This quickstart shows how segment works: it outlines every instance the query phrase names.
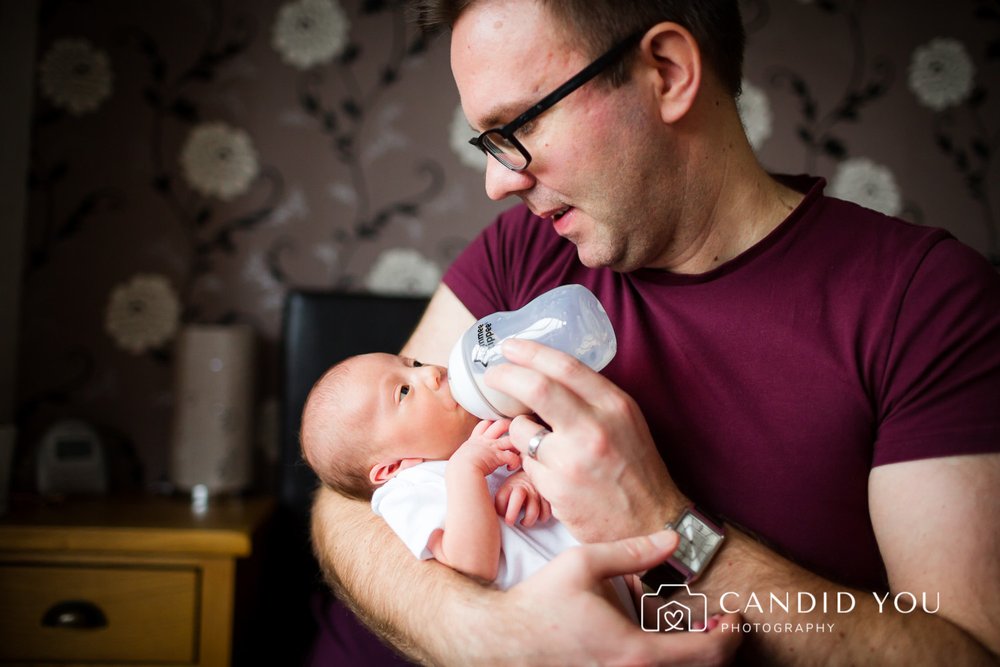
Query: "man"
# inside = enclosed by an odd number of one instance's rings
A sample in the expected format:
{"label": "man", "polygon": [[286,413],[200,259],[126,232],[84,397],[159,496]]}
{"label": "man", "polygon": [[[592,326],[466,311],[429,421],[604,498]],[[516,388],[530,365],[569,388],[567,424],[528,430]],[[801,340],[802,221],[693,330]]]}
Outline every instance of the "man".
{"label": "man", "polygon": [[[648,581],[691,579],[713,609],[743,613],[741,657],[773,664],[866,663],[989,664],[1000,654],[1000,425],[1000,286],[992,268],[943,232],[912,226],[823,196],[821,181],[769,177],[753,156],[736,112],[743,39],[736,2],[614,2],[479,0],[443,11],[452,28],[451,59],[464,110],[487,157],[486,190],[492,199],[516,195],[528,206],[502,215],[450,269],[403,354],[439,364],[464,328],[491,309],[512,309],[559,283],[581,282],[601,298],[619,335],[619,354],[601,377],[558,353],[528,344],[504,346],[511,364],[491,371],[488,382],[527,404],[545,422],[521,416],[511,426],[511,439],[525,454],[525,469],[563,522],[585,543],[652,534],[668,522],[700,521],[684,514],[692,501],[704,511],[700,525],[718,541],[717,523],[726,523],[721,549],[675,576],[656,568]],[[371,566],[365,545],[392,541],[365,508],[321,491],[314,508],[313,538],[331,581],[389,639],[425,661],[448,663],[662,663],[693,658],[724,659],[732,648],[712,633],[692,633],[680,644],[616,622],[585,592],[597,575],[649,568],[649,542],[592,545],[553,564],[506,595],[475,588],[430,564],[415,564],[400,553]],[[448,632],[421,627],[433,618]]]}

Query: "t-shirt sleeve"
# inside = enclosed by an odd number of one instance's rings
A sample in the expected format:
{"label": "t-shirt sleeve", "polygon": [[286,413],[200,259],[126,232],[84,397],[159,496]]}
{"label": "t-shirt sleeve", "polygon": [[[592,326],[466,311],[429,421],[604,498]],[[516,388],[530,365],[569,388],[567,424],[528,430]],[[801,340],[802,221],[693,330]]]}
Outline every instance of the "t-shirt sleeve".
{"label": "t-shirt sleeve", "polygon": [[880,397],[880,421],[874,451],[873,466],[920,459],[1000,451],[1000,276],[979,254],[949,237],[932,246],[917,269],[902,299],[890,345]]}
{"label": "t-shirt sleeve", "polygon": [[575,246],[555,233],[551,225],[533,216],[525,205],[518,205],[501,214],[494,222],[479,234],[451,265],[442,280],[477,319],[494,312],[516,310],[543,292],[562,284],[579,281],[580,277],[575,271],[586,271],[578,261]]}
{"label": "t-shirt sleeve", "polygon": [[446,271],[442,280],[477,319],[491,313],[509,309],[504,296],[506,270],[504,259],[504,249],[501,229],[503,215],[483,231],[467,246]]}
{"label": "t-shirt sleeve", "polygon": [[373,499],[373,510],[380,515],[404,543],[409,551],[419,559],[430,559],[434,557],[426,545],[435,530],[444,528],[446,513],[446,491],[442,480],[421,480],[414,482],[402,479],[393,479]]}

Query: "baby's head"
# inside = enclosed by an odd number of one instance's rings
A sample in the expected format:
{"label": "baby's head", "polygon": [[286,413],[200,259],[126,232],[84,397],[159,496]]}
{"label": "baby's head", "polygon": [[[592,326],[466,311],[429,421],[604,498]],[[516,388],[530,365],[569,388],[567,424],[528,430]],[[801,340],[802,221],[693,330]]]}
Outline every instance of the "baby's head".
{"label": "baby's head", "polygon": [[405,468],[425,460],[445,460],[467,439],[478,420],[459,405],[451,396],[446,369],[395,355],[376,353],[352,357],[330,368],[314,385],[307,398],[302,417],[301,443],[303,457],[322,481],[344,495],[369,500],[375,488]]}

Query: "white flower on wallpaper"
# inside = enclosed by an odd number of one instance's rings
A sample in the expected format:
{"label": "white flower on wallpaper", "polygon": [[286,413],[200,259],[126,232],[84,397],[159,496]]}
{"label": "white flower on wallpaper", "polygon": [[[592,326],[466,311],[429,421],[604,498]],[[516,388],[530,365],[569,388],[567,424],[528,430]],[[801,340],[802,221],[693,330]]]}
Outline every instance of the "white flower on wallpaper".
{"label": "white flower on wallpaper", "polygon": [[480,172],[484,172],[486,165],[485,161],[486,156],[477,148],[469,144],[469,139],[475,136],[466,119],[460,104],[455,110],[450,126],[450,146],[463,164]]}
{"label": "white flower on wallpaper", "polygon": [[948,107],[961,103],[968,97],[972,89],[975,70],[972,60],[964,44],[958,40],[947,38],[936,38],[915,50],[911,59],[909,70],[909,86],[923,104],[935,111],[941,111]]}
{"label": "white flower on wallpaper", "polygon": [[55,41],[43,57],[39,65],[39,79],[42,92],[55,106],[65,109],[73,115],[80,115],[96,110],[111,94],[113,77],[109,59],[106,53],[96,48],[88,40],[67,38]]}
{"label": "white flower on wallpaper", "polygon": [[347,43],[350,25],[346,13],[336,0],[298,0],[284,4],[280,9],[273,27],[272,45],[286,63],[301,70],[330,62],[343,51]]}
{"label": "white flower on wallpaper", "polygon": [[742,93],[737,99],[737,108],[750,143],[754,150],[759,150],[765,141],[771,136],[773,128],[773,116],[769,99],[764,91],[744,78],[742,82]]}
{"label": "white flower on wallpaper", "polygon": [[118,285],[111,292],[106,312],[105,325],[106,331],[120,347],[134,354],[140,354],[148,350],[158,348],[172,339],[178,330],[180,315],[180,302],[168,279],[161,274],[136,274],[127,282]]}
{"label": "white flower on wallpaper", "polygon": [[436,289],[441,277],[441,270],[434,262],[424,257],[419,251],[409,248],[391,248],[382,252],[376,260],[366,279],[366,286],[372,292],[380,294],[398,294],[429,295]]}
{"label": "white flower on wallpaper", "polygon": [[847,200],[888,215],[898,215],[902,207],[902,198],[893,173],[887,168],[866,158],[854,158],[843,161],[839,164],[831,182],[831,196]]}
{"label": "white flower on wallpaper", "polygon": [[259,171],[257,153],[248,134],[244,131],[221,122],[202,123],[191,130],[182,148],[180,159],[184,177],[188,184],[203,195],[216,197],[222,200],[230,200],[246,192]]}

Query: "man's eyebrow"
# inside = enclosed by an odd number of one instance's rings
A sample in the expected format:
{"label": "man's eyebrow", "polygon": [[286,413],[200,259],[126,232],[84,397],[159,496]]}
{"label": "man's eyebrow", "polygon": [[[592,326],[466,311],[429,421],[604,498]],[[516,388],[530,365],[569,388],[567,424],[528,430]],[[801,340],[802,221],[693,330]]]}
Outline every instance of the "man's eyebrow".
{"label": "man's eyebrow", "polygon": [[533,102],[529,101],[516,101],[516,102],[499,105],[491,109],[481,120],[482,126],[486,130],[501,127],[515,118],[532,106]]}

